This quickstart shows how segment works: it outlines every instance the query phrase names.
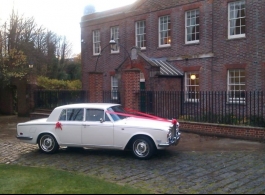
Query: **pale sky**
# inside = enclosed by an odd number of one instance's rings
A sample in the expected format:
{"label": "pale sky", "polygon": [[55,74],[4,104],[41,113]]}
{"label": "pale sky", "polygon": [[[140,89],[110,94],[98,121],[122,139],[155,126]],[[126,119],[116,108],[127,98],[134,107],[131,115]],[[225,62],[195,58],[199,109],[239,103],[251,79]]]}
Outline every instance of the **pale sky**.
{"label": "pale sky", "polygon": [[83,15],[85,6],[92,4],[94,5],[97,12],[119,7],[130,4],[137,0],[0,0],[0,25],[7,21],[12,11],[13,6],[19,15],[23,15],[26,17],[34,17],[36,22],[38,26],[42,26],[50,30],[55,33],[59,36],[65,36],[68,41],[72,43],[73,54],[77,54],[81,52],[81,47],[80,40],[81,35],[80,22]]}

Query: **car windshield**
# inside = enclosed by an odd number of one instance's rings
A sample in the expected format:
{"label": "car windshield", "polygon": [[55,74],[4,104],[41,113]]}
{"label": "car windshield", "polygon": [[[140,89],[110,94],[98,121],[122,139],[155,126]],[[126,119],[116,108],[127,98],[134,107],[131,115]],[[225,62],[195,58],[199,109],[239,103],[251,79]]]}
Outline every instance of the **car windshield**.
{"label": "car windshield", "polygon": [[128,114],[124,109],[122,106],[114,106],[112,107],[111,107],[107,109],[110,113],[109,113],[114,121],[116,121],[124,119],[128,117],[129,116],[125,116],[121,114]]}

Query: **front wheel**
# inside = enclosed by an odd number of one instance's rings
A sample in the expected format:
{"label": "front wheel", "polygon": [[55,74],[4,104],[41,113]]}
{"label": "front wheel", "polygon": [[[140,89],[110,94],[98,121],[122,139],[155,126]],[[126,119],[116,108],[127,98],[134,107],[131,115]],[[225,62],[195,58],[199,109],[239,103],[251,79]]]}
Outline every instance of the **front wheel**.
{"label": "front wheel", "polygon": [[59,148],[59,146],[56,140],[52,135],[48,134],[44,134],[43,136],[42,134],[38,142],[39,147],[42,152],[51,154],[56,152]]}
{"label": "front wheel", "polygon": [[132,143],[132,149],[133,153],[136,158],[145,160],[151,158],[155,152],[156,149],[154,144],[153,143],[150,139],[150,138],[144,136],[140,136],[140,137],[135,138],[133,142]]}

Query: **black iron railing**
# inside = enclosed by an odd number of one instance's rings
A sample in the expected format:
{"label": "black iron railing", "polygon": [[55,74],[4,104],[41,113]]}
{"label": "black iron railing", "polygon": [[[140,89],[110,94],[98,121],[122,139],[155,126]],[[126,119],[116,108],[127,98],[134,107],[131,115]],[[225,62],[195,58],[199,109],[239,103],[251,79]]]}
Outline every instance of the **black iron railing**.
{"label": "black iron railing", "polygon": [[[240,96],[235,98],[231,98],[231,94],[222,91],[210,92],[197,92],[195,97],[182,91],[140,91],[140,93],[131,92],[135,94],[133,102],[134,102],[140,106],[138,110],[143,112],[161,117],[170,119],[175,118],[190,121],[221,124],[241,125],[265,127],[265,112],[264,107],[265,103],[264,94],[262,91],[244,92],[244,96]],[[37,90],[35,93],[35,109],[52,109],[58,106],[68,104],[90,102],[88,98],[90,93],[88,91],[58,90]],[[120,92],[116,91],[103,91],[103,102],[108,103],[121,103]]]}
{"label": "black iron railing", "polygon": [[259,91],[249,92],[244,92],[244,96],[237,98],[231,98],[231,94],[227,92],[197,92],[196,96],[196,99],[192,99],[190,95],[184,92],[143,91],[142,91],[139,94],[139,109],[144,112],[166,118],[175,118],[190,121],[212,123],[223,124],[256,126],[265,127],[264,93]]}
{"label": "black iron railing", "polygon": [[115,103],[119,104],[121,103],[120,98],[120,92],[118,91],[103,91],[103,102],[106,103]]}
{"label": "black iron railing", "polygon": [[[34,99],[35,105],[35,109],[53,109],[58,106],[69,104],[78,103],[83,103],[90,102],[89,99],[89,93],[88,91],[80,90],[36,90]],[[103,102],[106,103],[120,103],[120,93],[117,91],[103,91]]]}
{"label": "black iron railing", "polygon": [[37,90],[34,92],[35,96],[34,97],[35,109],[53,109],[58,106],[69,104],[77,103],[81,103],[88,102],[88,93],[87,91],[79,90]]}

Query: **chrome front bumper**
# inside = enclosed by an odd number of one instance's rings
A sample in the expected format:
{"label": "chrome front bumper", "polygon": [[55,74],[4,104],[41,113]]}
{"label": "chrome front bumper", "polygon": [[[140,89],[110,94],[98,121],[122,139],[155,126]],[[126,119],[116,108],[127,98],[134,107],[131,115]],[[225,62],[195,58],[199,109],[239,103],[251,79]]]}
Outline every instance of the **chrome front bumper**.
{"label": "chrome front bumper", "polygon": [[179,132],[177,132],[176,135],[177,136],[173,138],[168,140],[168,143],[162,144],[158,144],[158,147],[168,147],[172,145],[176,146],[179,142],[181,133]]}

